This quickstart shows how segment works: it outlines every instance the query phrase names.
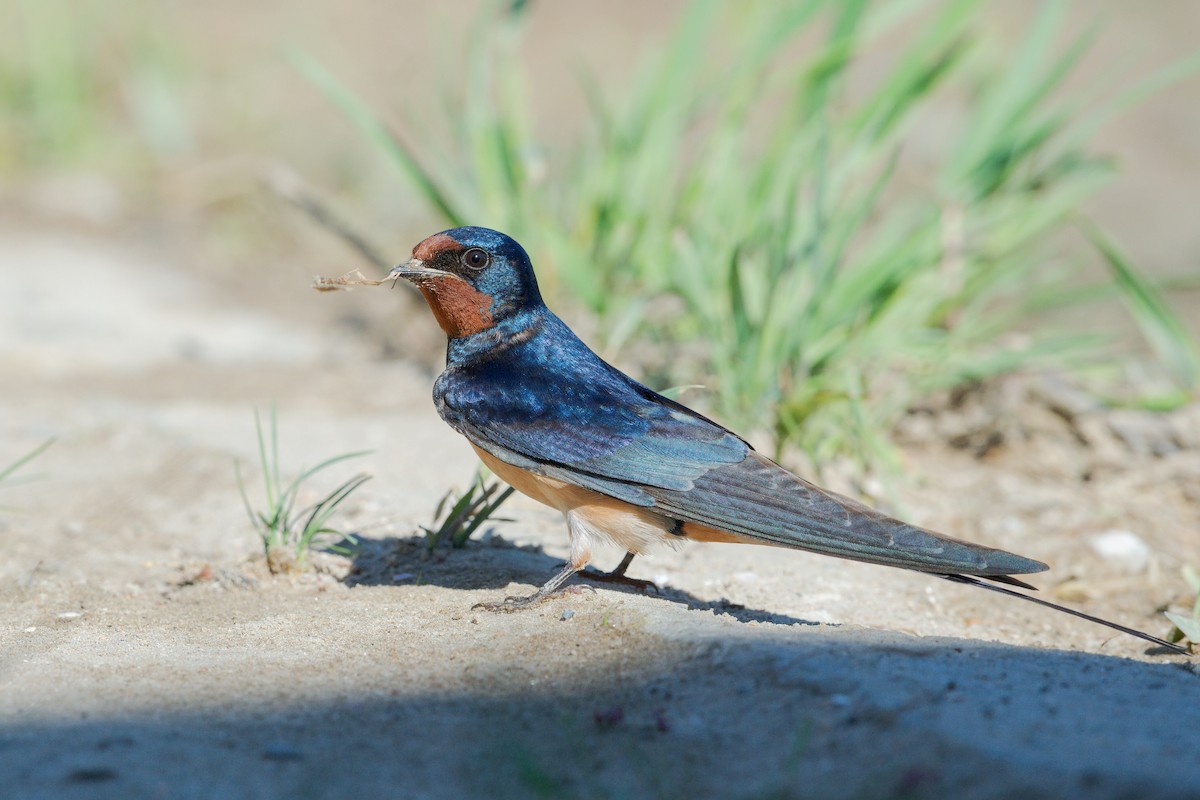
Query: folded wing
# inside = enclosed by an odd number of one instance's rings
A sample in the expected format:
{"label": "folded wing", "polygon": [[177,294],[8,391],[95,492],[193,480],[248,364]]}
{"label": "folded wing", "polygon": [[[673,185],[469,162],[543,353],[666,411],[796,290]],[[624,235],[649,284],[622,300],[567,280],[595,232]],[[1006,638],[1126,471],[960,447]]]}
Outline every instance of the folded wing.
{"label": "folded wing", "polygon": [[582,346],[561,346],[574,337],[564,326],[553,336],[534,337],[523,351],[476,366],[467,377],[445,372],[434,392],[439,411],[450,425],[502,461],[660,512],[681,521],[780,545],[869,562],[929,572],[996,577],[1046,570],[1042,562],[955,539],[905,523],[805,481],[752,450],[741,438],[697,413],[655,393],[611,367]]}

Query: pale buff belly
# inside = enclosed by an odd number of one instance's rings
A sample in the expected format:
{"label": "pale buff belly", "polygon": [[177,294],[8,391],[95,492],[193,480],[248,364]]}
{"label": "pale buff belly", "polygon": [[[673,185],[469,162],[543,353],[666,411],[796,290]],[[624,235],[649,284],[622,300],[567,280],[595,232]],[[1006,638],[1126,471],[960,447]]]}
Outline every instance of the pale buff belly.
{"label": "pale buff belly", "polygon": [[594,491],[551,478],[535,474],[502,461],[486,451],[473,445],[481,461],[496,475],[518,491],[565,514],[571,529],[573,560],[583,559],[580,567],[590,559],[590,543],[575,538],[601,537],[630,552],[641,553],[660,543],[676,547],[682,540],[749,543],[763,543],[747,537],[686,522],[679,533],[670,533],[675,526],[674,520],[648,509],[632,505]]}

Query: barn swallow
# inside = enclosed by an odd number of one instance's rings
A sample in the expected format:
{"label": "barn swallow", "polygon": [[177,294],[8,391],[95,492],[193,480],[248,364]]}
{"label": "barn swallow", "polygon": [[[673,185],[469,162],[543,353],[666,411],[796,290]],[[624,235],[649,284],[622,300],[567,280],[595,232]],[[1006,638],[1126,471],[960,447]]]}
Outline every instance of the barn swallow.
{"label": "barn swallow", "polygon": [[467,438],[486,467],[515,489],[563,513],[570,538],[569,562],[534,594],[484,606],[511,611],[545,599],[589,563],[595,542],[612,542],[627,553],[611,577],[620,579],[633,556],[655,545],[699,541],[774,545],[918,571],[1030,600],[1182,652],[1187,651],[1156,637],[1015,591],[1035,588],[1013,576],[1045,571],[1047,564],[1005,551],[963,541],[891,518],[852,499],[823,490],[756,452],[743,438],[704,416],[649,389],[602,360],[544,305],[528,254],[513,238],[486,228],[462,227],[431,235],[414,248],[411,259],[390,271],[389,278],[409,280],[420,290],[448,339],[446,368],[434,383],[433,398],[442,419]]}

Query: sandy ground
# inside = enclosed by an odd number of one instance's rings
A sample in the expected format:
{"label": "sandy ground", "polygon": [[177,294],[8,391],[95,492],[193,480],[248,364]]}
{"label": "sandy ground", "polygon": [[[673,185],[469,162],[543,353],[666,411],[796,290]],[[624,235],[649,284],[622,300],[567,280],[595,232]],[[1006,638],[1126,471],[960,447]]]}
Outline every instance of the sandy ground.
{"label": "sandy ground", "polygon": [[[379,345],[332,321],[342,305],[410,308],[400,291],[327,296],[297,291],[293,313],[282,316],[178,269],[173,254],[76,233],[9,226],[1,231],[0,463],[55,435],[57,442],[27,470],[39,480],[0,485],[0,797],[1047,797],[1200,797],[1199,673],[1194,662],[1064,615],[923,576],[765,548],[701,545],[639,559],[630,572],[663,583],[661,596],[605,587],[565,595],[521,615],[491,615],[471,605],[541,584],[566,554],[566,532],[555,514],[520,499],[480,542],[426,559],[416,533],[448,486],[464,486],[475,465],[469,446],[439,421],[428,398],[433,373],[407,362],[378,360]],[[899,430],[908,476],[895,487],[897,507],[921,523],[1050,561],[1056,570],[1035,580],[1047,595],[1164,635],[1168,627],[1157,609],[1182,599],[1181,563],[1200,564],[1200,419],[1196,407],[1162,418],[1112,417],[1053,382],[1018,382],[914,413]],[[340,521],[364,539],[353,559],[322,558],[320,571],[290,578],[269,576],[236,492],[233,463],[256,463],[252,410],[277,402],[285,471],[354,449],[374,453],[317,484],[326,488],[361,467],[376,476],[353,497]],[[1143,547],[1102,557],[1094,546],[1113,530],[1128,531]],[[612,567],[620,554],[603,553],[598,566]]]}

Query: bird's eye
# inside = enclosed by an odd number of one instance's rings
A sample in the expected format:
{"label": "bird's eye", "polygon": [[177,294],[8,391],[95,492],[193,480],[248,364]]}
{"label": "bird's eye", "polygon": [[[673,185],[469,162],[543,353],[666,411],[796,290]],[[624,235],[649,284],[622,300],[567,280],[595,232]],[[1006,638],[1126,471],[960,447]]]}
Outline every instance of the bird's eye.
{"label": "bird's eye", "polygon": [[488,253],[479,248],[471,248],[464,252],[461,258],[462,264],[468,268],[475,271],[479,271],[486,267],[490,261],[490,257]]}

